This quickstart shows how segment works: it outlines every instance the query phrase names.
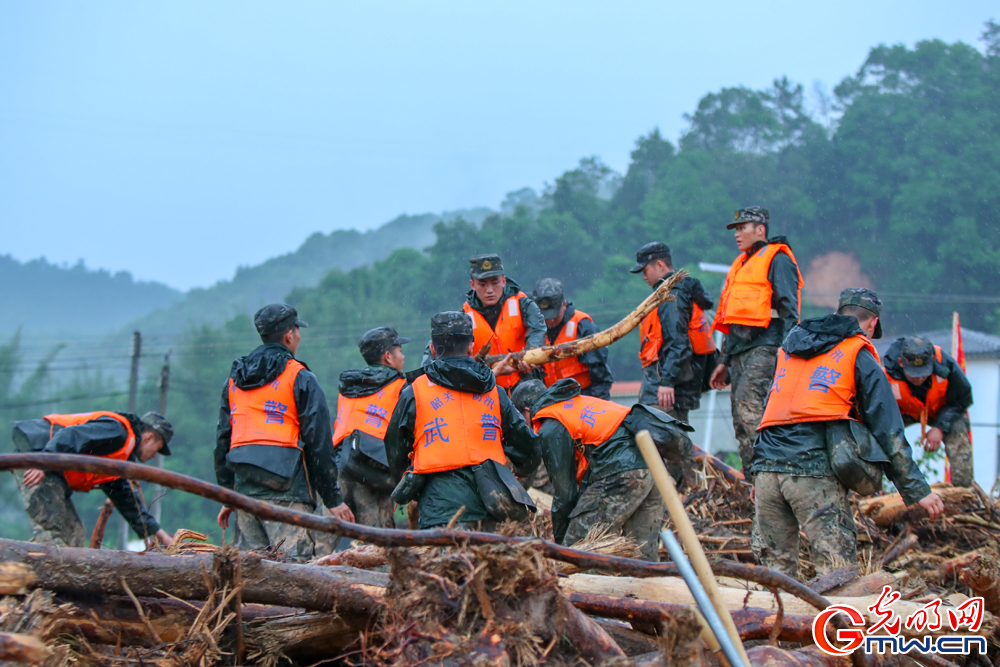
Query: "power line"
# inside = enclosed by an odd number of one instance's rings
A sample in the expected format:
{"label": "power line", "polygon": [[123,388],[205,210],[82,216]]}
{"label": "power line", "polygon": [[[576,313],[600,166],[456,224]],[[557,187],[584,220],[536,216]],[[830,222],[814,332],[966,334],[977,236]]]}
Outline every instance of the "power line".
{"label": "power line", "polygon": [[0,409],[17,409],[64,402],[87,399],[109,398],[113,397],[126,395],[127,392],[119,391],[102,394],[82,394],[57,398],[35,401],[16,403],[0,404]]}

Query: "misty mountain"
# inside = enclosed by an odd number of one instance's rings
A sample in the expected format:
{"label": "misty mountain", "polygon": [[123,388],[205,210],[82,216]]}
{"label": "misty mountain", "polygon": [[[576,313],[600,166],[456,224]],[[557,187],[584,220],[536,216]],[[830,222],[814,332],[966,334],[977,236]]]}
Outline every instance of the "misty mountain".
{"label": "misty mountain", "polygon": [[376,229],[363,232],[352,230],[337,230],[327,234],[317,232],[308,237],[296,251],[275,257],[256,266],[239,268],[232,280],[221,281],[210,287],[192,289],[172,304],[157,304],[131,322],[130,327],[148,334],[177,334],[199,324],[218,325],[239,314],[252,314],[262,305],[283,300],[294,287],[314,287],[332,269],[347,271],[384,259],[396,249],[405,248],[422,249],[435,243],[433,227],[437,222],[451,222],[460,218],[478,226],[493,211],[484,207],[446,212],[442,214],[402,215]]}

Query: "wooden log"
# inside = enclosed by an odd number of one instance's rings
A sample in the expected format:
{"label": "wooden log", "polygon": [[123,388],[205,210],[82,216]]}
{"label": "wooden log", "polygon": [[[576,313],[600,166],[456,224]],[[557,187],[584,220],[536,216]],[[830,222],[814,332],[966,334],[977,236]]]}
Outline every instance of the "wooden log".
{"label": "wooden log", "polygon": [[917,546],[920,541],[916,534],[910,533],[897,543],[887,550],[882,559],[882,566],[884,567],[894,560]]}
{"label": "wooden log", "polygon": [[561,635],[577,649],[582,657],[592,664],[599,665],[608,661],[626,657],[625,653],[605,630],[592,619],[588,618],[564,597],[558,597],[561,619],[559,626]]}
{"label": "wooden log", "polygon": [[39,639],[30,635],[9,633],[0,633],[0,661],[33,664],[41,664],[52,655],[52,651]]}
{"label": "wooden log", "polygon": [[733,483],[741,482],[745,482],[745,477],[742,471],[734,469],[717,457],[706,452],[696,445],[692,449],[695,460],[699,465],[707,461],[712,468],[721,473],[729,481]]}
{"label": "wooden log", "polygon": [[849,565],[837,569],[824,575],[815,578],[806,583],[808,587],[821,594],[825,594],[829,591],[842,586],[852,581],[857,579],[859,567],[856,565]]}
{"label": "wooden log", "polygon": [[[121,582],[122,576],[136,596],[161,597],[166,593],[186,600],[206,600],[209,593],[204,572],[213,572],[213,554],[170,556],[154,553],[137,554],[129,552],[58,547],[5,540],[0,540],[0,560],[28,565],[35,578],[34,587],[61,593],[81,595],[126,595]],[[322,611],[333,609],[368,614],[381,607],[380,594],[386,580],[384,576],[351,568],[329,567],[324,568],[267,561],[254,554],[245,554],[242,560],[242,574],[245,585],[242,595],[245,602],[296,607]]]}
{"label": "wooden log", "polygon": [[[877,526],[886,527],[898,522],[912,522],[927,519],[927,511],[918,505],[907,507],[899,493],[885,495],[864,499],[859,502],[859,511],[870,518]],[[945,515],[952,515],[980,505],[978,497],[973,489],[961,487],[954,487],[949,484],[937,483],[931,486],[932,490],[941,497],[945,505]]]}
{"label": "wooden log", "polygon": [[941,562],[933,573],[934,577],[930,577],[940,583],[957,582],[960,574],[962,570],[972,565],[981,555],[990,551],[990,547],[982,547],[975,550]]}
{"label": "wooden log", "polygon": [[32,569],[21,563],[7,562],[0,562],[0,595],[24,595],[35,584],[36,579]]}
{"label": "wooden log", "polygon": [[94,549],[100,549],[103,541],[108,521],[114,509],[114,505],[110,499],[106,499],[103,504],[100,512],[92,532],[89,543],[89,548]]}
{"label": "wooden log", "polygon": [[966,568],[961,571],[959,578],[961,582],[969,587],[975,596],[983,597],[985,609],[995,615],[1000,615],[1000,563],[995,552],[989,550],[978,554],[974,561]]}
{"label": "wooden log", "polygon": [[880,594],[885,585],[892,585],[898,581],[898,576],[888,572],[880,571],[865,576],[843,586],[827,591],[831,595],[841,597],[862,597],[872,595]]}

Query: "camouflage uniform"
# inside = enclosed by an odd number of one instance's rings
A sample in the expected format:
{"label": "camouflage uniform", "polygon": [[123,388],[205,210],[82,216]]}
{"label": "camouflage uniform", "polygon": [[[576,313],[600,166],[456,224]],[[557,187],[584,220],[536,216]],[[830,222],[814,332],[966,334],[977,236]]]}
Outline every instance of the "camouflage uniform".
{"label": "camouflage uniform", "polygon": [[654,562],[659,561],[657,535],[663,523],[664,506],[649,469],[635,469],[615,473],[589,484],[581,494],[570,515],[570,521],[563,544],[571,545],[583,539],[592,527],[599,524],[609,525],[612,533],[623,533],[641,545],[641,559]]}
{"label": "camouflage uniform", "polygon": [[376,490],[346,474],[340,474],[339,485],[344,496],[344,502],[352,509],[356,523],[367,526],[391,528],[395,528],[394,511],[394,503],[387,493]]}
{"label": "camouflage uniform", "polygon": [[769,387],[775,371],[778,348],[770,346],[753,347],[745,353],[732,357],[730,364],[731,389],[731,404],[734,429],[744,470],[749,470],[749,464],[753,457],[753,442],[760,424]]}
{"label": "camouflage uniform", "polygon": [[40,484],[33,488],[26,488],[22,479],[23,472],[16,471],[14,477],[25,504],[25,508],[31,523],[33,534],[32,541],[39,544],[73,547],[86,547],[86,536],[84,527],[71,500],[71,490],[61,474],[46,474]]}
{"label": "camouflage uniform", "polygon": [[[262,520],[252,514],[236,511],[238,536],[235,545],[239,550],[263,550],[271,546],[276,546],[281,543],[280,550],[299,559],[311,559],[331,552],[321,547],[317,550],[317,543],[323,544],[326,536],[294,525],[273,521]],[[299,511],[312,513],[315,509],[310,505],[300,502],[271,499],[267,501],[277,506]]]}

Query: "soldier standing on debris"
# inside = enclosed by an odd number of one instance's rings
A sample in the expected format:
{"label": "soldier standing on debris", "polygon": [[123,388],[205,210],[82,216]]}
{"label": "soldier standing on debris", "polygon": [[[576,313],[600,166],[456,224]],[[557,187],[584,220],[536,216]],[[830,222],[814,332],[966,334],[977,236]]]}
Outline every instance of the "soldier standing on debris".
{"label": "soldier standing on debris", "polygon": [[384,439],[388,424],[406,380],[402,374],[405,358],[400,345],[410,342],[410,338],[400,337],[393,328],[379,327],[366,332],[359,341],[359,349],[368,366],[360,370],[347,370],[340,374],[339,394],[333,439],[339,473],[339,483],[347,504],[360,525],[394,528],[393,503],[389,496],[394,486],[389,475]]}
{"label": "soldier standing on debris", "polygon": [[[451,311],[436,314],[431,320],[431,345],[435,359],[423,367],[424,373],[403,389],[390,422],[385,440],[391,474],[395,480],[403,478],[392,497],[399,504],[418,500],[420,529],[441,526],[458,516],[463,526],[473,528],[481,522],[484,530],[491,530],[500,520],[525,518],[534,506],[521,485],[504,464],[508,460],[518,472],[530,472],[538,466],[534,434],[511,402],[506,392],[498,388],[496,378],[488,366],[472,357],[476,343],[471,318],[464,313]],[[502,372],[512,370],[508,359],[495,370]]]}
{"label": "soldier standing on debris", "polygon": [[760,422],[768,387],[773,377],[778,349],[785,337],[798,322],[802,279],[792,251],[781,236],[768,241],[769,217],[768,210],[757,206],[736,210],[735,221],[727,225],[727,229],[735,229],[736,242],[740,252],[729,270],[712,327],[727,335],[721,361],[712,373],[710,383],[714,389],[723,389],[732,382],[731,404],[733,423],[744,471],[748,470],[753,454],[753,441]]}
{"label": "soldier standing on debris", "polygon": [[[674,300],[665,302],[644,318],[640,325],[641,345],[639,356],[643,368],[639,402],[648,405],[657,405],[674,417],[686,423],[690,411],[699,408],[707,364],[714,364],[716,349],[704,311],[712,308],[713,304],[698,279],[687,277],[671,290]],[[662,242],[652,242],[643,246],[636,254],[636,264],[629,271],[641,274],[653,291],[674,272],[669,247]]]}
{"label": "soldier standing on debris", "polygon": [[639,404],[630,408],[610,401],[584,396],[575,380],[568,377],[547,388],[539,380],[524,380],[513,392],[512,401],[536,427],[542,456],[554,488],[552,512],[554,537],[558,542],[571,545],[584,538],[593,526],[605,524],[631,538],[640,546],[643,560],[658,562],[658,535],[663,523],[664,505],[649,470],[634,440],[635,433],[647,428],[665,457],[672,476],[682,488],[688,470],[693,467],[692,444],[685,432],[693,429],[654,408]]}
{"label": "soldier standing on debris", "polygon": [[[471,318],[477,352],[489,343],[489,354],[505,354],[543,346],[546,327],[541,312],[532,300],[520,290],[518,283],[506,276],[499,254],[484,254],[470,258],[470,288],[462,310]],[[515,370],[505,366],[495,380],[498,385],[508,390],[520,380],[521,374],[531,372],[532,366],[518,362]],[[423,360],[423,366],[434,359],[427,348]]]}
{"label": "soldier standing on debris", "polygon": [[[173,426],[162,416],[153,412],[146,413],[140,420],[135,414],[102,411],[88,413],[48,415],[41,419],[14,422],[12,438],[18,451],[60,454],[82,454],[122,461],[146,462],[159,453],[169,456],[171,452],[168,446],[173,434]],[[99,486],[136,533],[148,541],[154,538],[166,547],[172,543],[172,538],[148,512],[142,499],[124,478],[76,471],[46,472],[39,469],[28,469],[21,478],[14,475],[32,526],[34,543],[83,548],[86,544],[84,527],[71,500],[72,491],[87,492]]]}
{"label": "soldier standing on debris", "polygon": [[[345,503],[337,484],[337,471],[333,456],[331,420],[325,396],[315,376],[295,356],[301,340],[300,327],[309,326],[298,319],[296,310],[285,304],[272,304],[259,309],[253,320],[263,343],[250,354],[235,361],[222,394],[215,452],[215,467],[218,484],[242,494],[300,511],[315,511],[317,492],[333,515],[342,520],[354,521],[353,514]],[[310,531],[292,525],[263,520],[244,512],[237,512],[238,549],[262,549],[284,541],[284,550],[300,558],[314,558],[316,540]],[[233,509],[225,506],[217,517],[219,525],[226,529]]]}
{"label": "soldier standing on debris", "polygon": [[838,313],[804,321],[790,331],[779,355],[751,464],[754,481],[756,515],[761,541],[752,545],[761,564],[793,577],[797,576],[800,528],[809,539],[817,575],[823,575],[841,566],[857,564],[857,534],[845,487],[830,455],[831,447],[841,447],[885,472],[908,505],[916,503],[925,508],[933,521],[944,511],[943,501],[932,491],[914,461],[890,387],[869,338],[881,338],[881,303],[874,292],[862,287],[842,291]]}
{"label": "soldier standing on debris", "polygon": [[[535,284],[532,297],[544,317],[547,330],[546,336],[548,344],[555,345],[569,342],[595,334],[598,330],[590,316],[582,311],[576,309],[573,303],[565,300],[563,286],[560,281],[552,278],[542,278]],[[610,400],[610,391],[613,379],[608,363],[608,352],[606,348],[599,348],[577,356],[560,359],[544,364],[544,384],[549,387],[563,378],[574,378],[581,386],[583,395]]]}
{"label": "soldier standing on debris", "polygon": [[973,483],[973,454],[967,410],[973,404],[972,387],[967,377],[957,362],[939,347],[919,337],[895,339],[883,358],[883,364],[892,386],[893,393],[906,424],[920,423],[931,427],[922,440],[926,451],[935,452],[943,440],[951,469],[951,482],[956,486],[971,487]]}

